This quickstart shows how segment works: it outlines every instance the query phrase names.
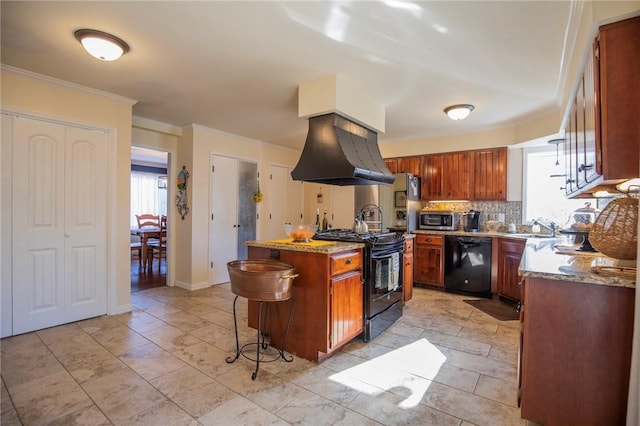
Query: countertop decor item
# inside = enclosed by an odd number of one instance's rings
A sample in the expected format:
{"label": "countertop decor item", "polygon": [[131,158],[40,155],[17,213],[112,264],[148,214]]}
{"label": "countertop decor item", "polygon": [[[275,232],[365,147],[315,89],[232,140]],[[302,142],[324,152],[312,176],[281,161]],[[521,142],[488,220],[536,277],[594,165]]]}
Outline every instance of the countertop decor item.
{"label": "countertop decor item", "polygon": [[624,260],[636,260],[637,253],[638,199],[628,194],[612,201],[604,208],[597,218],[589,233],[589,239],[592,246],[602,253],[612,258]]}
{"label": "countertop decor item", "polygon": [[500,226],[500,222],[493,220],[489,220],[485,222],[485,226],[488,232],[497,232]]}
{"label": "countertop decor item", "polygon": [[318,227],[317,225],[306,225],[302,224],[298,225],[294,225],[287,223],[284,224],[284,229],[288,236],[295,242],[308,243],[317,231]]}

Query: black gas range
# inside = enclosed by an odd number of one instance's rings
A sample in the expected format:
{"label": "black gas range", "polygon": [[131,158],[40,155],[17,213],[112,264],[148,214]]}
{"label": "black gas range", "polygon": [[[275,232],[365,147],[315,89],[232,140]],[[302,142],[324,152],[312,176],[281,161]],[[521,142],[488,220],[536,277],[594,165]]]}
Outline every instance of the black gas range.
{"label": "black gas range", "polygon": [[363,272],[364,298],[363,302],[364,312],[364,330],[361,336],[365,342],[375,338],[402,316],[403,298],[403,289],[402,285],[403,275],[403,259],[404,235],[397,233],[357,233],[348,229],[333,229],[319,232],[312,238],[318,240],[353,242],[359,242],[364,244],[364,265]]}

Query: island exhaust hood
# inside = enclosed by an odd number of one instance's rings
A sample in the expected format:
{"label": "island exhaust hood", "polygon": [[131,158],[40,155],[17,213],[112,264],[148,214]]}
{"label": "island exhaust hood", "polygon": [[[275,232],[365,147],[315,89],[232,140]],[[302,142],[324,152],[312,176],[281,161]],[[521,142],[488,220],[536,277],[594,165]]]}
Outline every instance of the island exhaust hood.
{"label": "island exhaust hood", "polygon": [[291,173],[293,180],[304,181],[341,186],[356,185],[389,184],[394,183],[395,177],[387,168],[380,153],[377,141],[377,133],[337,114],[331,113],[309,118],[309,129],[304,148],[297,165]]}

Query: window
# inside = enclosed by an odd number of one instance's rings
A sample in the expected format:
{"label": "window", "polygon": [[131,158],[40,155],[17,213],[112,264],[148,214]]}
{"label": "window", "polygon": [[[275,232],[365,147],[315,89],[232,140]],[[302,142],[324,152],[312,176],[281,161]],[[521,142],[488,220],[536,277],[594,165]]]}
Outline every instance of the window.
{"label": "window", "polygon": [[565,182],[565,163],[561,151],[557,158],[556,147],[545,147],[525,148],[523,152],[523,192],[522,223],[526,225],[533,225],[534,219],[540,219],[544,222],[552,221],[562,228],[568,219],[570,213],[580,207],[584,207],[585,203],[591,201],[595,207],[596,203],[594,199],[566,199],[564,190]]}
{"label": "window", "polygon": [[163,175],[156,173],[137,171],[131,170],[131,211],[130,224],[131,228],[137,228],[137,222],[136,215],[146,213],[160,215],[167,215],[167,188],[159,188],[159,183],[158,178]]}

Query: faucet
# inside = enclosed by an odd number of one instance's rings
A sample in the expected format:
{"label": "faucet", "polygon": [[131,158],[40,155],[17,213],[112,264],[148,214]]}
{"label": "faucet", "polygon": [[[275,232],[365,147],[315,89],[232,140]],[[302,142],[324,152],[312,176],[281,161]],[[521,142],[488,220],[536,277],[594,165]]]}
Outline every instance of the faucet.
{"label": "faucet", "polygon": [[538,225],[547,230],[550,232],[552,237],[556,237],[557,235],[556,236],[557,227],[555,222],[550,222],[549,226],[544,224],[545,223],[541,223],[539,219],[537,219],[533,221],[534,225]]}

